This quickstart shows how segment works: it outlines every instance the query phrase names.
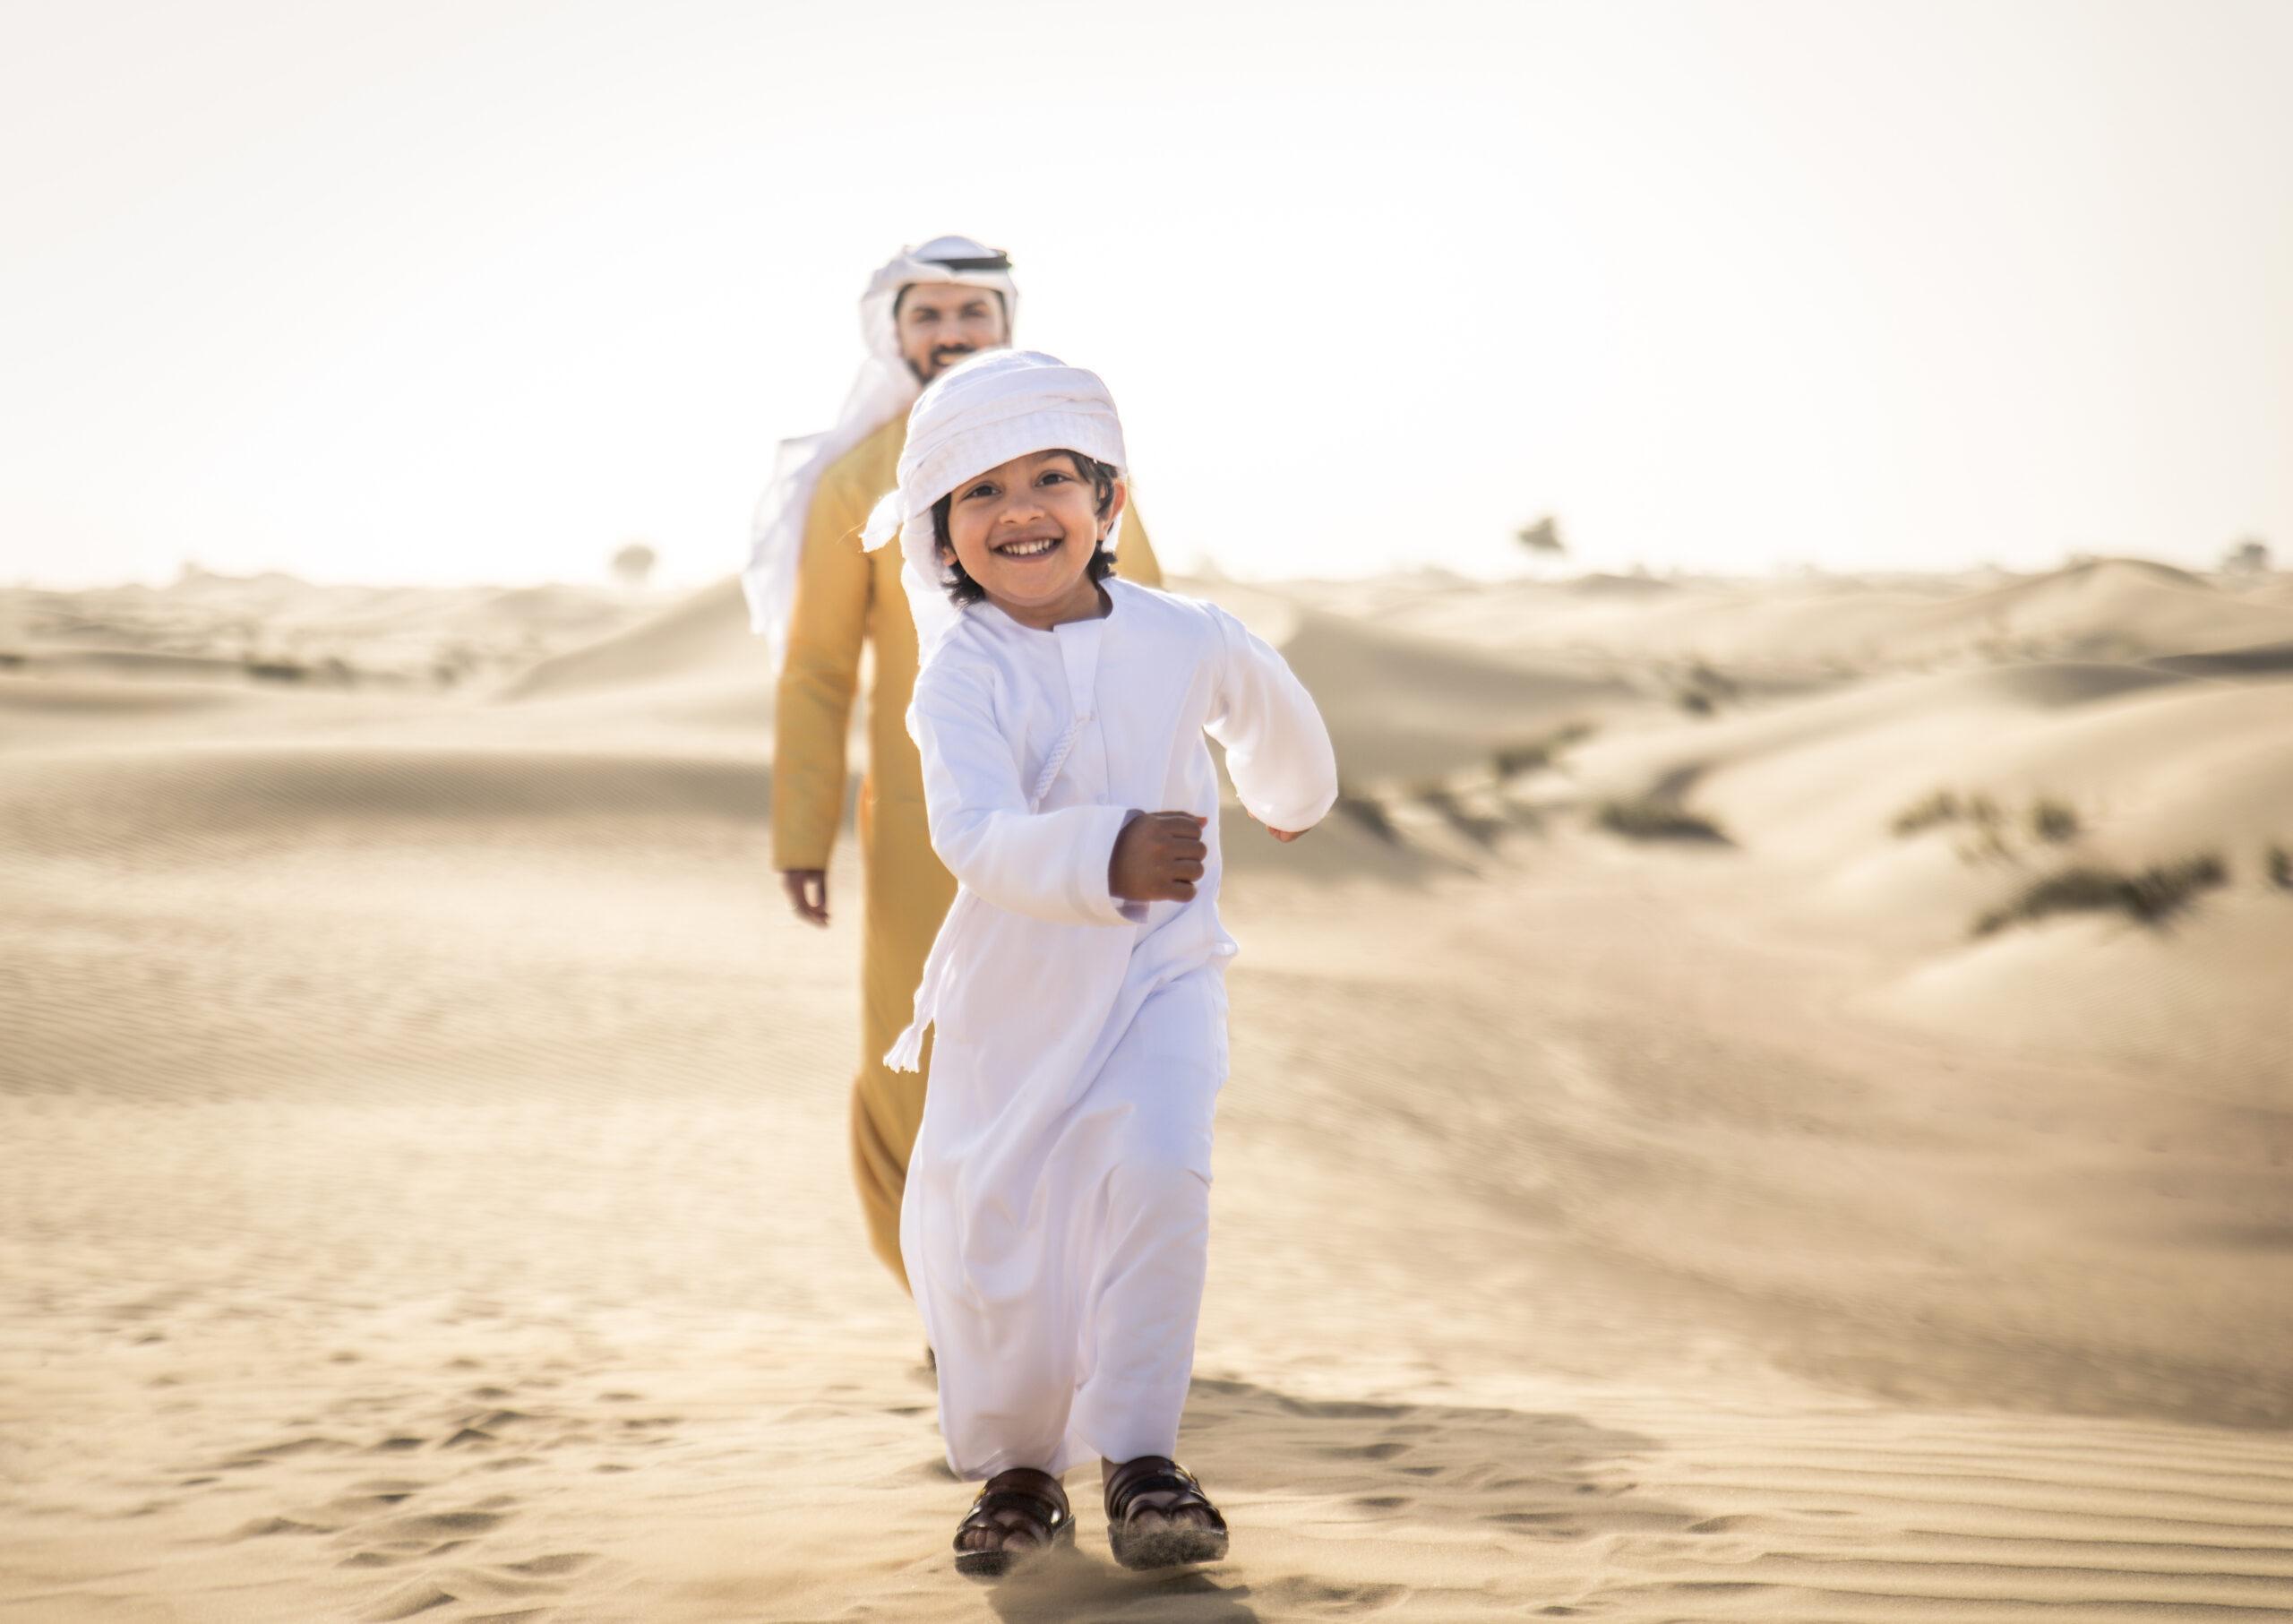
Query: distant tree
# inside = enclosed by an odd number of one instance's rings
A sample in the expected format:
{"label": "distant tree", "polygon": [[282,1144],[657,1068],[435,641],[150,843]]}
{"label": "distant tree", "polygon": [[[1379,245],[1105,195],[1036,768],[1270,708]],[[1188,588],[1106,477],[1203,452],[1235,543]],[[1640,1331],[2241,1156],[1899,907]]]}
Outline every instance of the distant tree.
{"label": "distant tree", "polygon": [[627,590],[633,592],[641,590],[658,560],[655,550],[642,541],[632,541],[618,548],[610,561],[613,573]]}
{"label": "distant tree", "polygon": [[2271,551],[2267,545],[2257,537],[2245,537],[2226,551],[2220,566],[2225,572],[2236,574],[2260,574],[2267,572],[2271,566]]}
{"label": "distant tree", "polygon": [[1516,540],[1541,563],[1548,559],[1555,559],[1566,554],[1567,546],[1559,533],[1556,518],[1547,515],[1516,530]]}

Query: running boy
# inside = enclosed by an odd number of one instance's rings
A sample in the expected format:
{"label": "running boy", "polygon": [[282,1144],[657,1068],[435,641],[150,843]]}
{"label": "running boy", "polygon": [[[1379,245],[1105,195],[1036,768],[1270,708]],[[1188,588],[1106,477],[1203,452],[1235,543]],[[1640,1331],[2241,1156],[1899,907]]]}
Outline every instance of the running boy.
{"label": "running boy", "polygon": [[1236,949],[1216,918],[1218,781],[1203,735],[1220,739],[1242,805],[1280,840],[1294,839],[1327,814],[1337,794],[1333,749],[1313,702],[1277,654],[1216,606],[1113,580],[1105,543],[1125,504],[1123,438],[1111,397],[1097,376],[1037,353],[1001,351],[966,360],[936,380],[913,408],[897,490],[877,507],[864,535],[871,547],[902,536],[904,574],[923,651],[908,724],[921,751],[932,845],[960,884],[916,991],[915,1020],[886,1061],[914,1068],[932,1028],[932,1073],[902,1208],[902,1253],[938,1363],[940,1427],[956,1475],[987,1482],[955,1537],[958,1570],[999,1575],[1020,1554],[1073,1535],[1061,1475],[1081,1458],[1102,1458],[1109,1538],[1118,1561],[1137,1568],[1215,1560],[1228,1548],[1224,1519],[1174,1455],[1206,1267],[1212,1113],[1226,1071],[1224,962]]}

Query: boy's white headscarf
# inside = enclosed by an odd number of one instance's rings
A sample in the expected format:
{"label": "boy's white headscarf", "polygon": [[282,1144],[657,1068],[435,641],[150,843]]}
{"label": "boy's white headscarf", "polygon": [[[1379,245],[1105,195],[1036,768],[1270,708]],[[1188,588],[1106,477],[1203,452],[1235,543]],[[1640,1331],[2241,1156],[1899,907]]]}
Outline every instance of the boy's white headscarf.
{"label": "boy's white headscarf", "polygon": [[770,664],[776,673],[783,661],[803,539],[814,491],[826,470],[865,437],[908,408],[923,388],[899,348],[894,309],[902,288],[920,283],[946,283],[992,289],[1001,294],[1008,324],[1015,316],[1017,296],[1006,254],[967,237],[943,236],[903,250],[874,273],[860,303],[860,325],[867,353],[834,426],[821,433],[780,443],[773,472],[752,520],[751,562],[741,576],[754,632],[768,638]]}
{"label": "boy's white headscarf", "polygon": [[1046,451],[1069,450],[1109,464],[1124,476],[1128,466],[1121,425],[1111,393],[1098,375],[1038,352],[1006,349],[971,357],[937,377],[911,408],[906,445],[898,463],[898,487],[878,502],[863,532],[863,545],[872,550],[900,536],[904,560],[902,576],[923,657],[954,623],[958,611],[945,590],[931,509],[961,483],[1017,457]]}

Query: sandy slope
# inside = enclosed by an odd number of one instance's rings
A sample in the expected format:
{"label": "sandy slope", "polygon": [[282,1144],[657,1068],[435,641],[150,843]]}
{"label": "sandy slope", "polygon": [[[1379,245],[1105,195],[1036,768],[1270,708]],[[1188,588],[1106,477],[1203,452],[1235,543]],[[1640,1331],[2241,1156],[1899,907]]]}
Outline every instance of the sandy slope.
{"label": "sandy slope", "polygon": [[[766,720],[725,648],[641,628],[503,704],[458,697],[0,675],[0,1620],[2265,1620],[2293,1611],[2293,1074],[2274,993],[2293,941],[2293,899],[2265,886],[2251,848],[2293,813],[2293,684],[2091,659],[1881,677],[1691,719],[1662,702],[1656,666],[1435,640],[1401,612],[1442,583],[1235,603],[1288,643],[1315,682],[1391,833],[1348,817],[1289,851],[1231,816],[1235,1074],[1222,1113],[1213,1274],[1186,1451],[1236,1521],[1233,1560],[1188,1579],[1119,1573],[1083,1480],[1081,1551],[985,1591],[948,1571],[943,1545],[965,1497],[940,1466],[912,1314],[863,1253],[844,1167],[842,1081],[855,1025],[849,927],[820,938],[784,920],[765,878]],[[2075,802],[2098,861],[2222,844],[2243,872],[2165,932],[2083,916],[1972,940],[1965,921],[2049,851],[1964,858],[1962,831],[1889,832],[1902,804],[1938,786]],[[1727,827],[1728,847],[1626,845],[1585,826],[1593,803],[1668,785]],[[1549,770],[1493,781],[1490,752],[1582,711],[1605,728]]]}
{"label": "sandy slope", "polygon": [[[1705,659],[1742,667],[1864,671],[2010,657],[2134,658],[2293,640],[2293,603],[2275,583],[2233,592],[2165,565],[2115,558],[1986,586],[1936,580],[1812,578],[1774,582],[1663,582],[1607,579],[1560,583],[1430,585],[1397,597],[1383,615],[1421,632],[1492,648],[1556,649],[1682,661]],[[1319,590],[1317,600],[1352,603],[1362,595],[1360,589]]]}

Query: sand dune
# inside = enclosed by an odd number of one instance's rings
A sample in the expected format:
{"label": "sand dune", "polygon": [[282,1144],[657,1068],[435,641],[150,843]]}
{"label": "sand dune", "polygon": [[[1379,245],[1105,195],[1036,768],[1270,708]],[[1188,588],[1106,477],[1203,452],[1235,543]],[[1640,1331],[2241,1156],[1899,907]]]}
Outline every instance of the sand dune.
{"label": "sand dune", "polygon": [[1495,750],[1535,739],[1572,722],[1588,722],[1646,705],[1645,694],[1620,680],[1501,662],[1308,610],[1279,645],[1301,679],[1316,693],[1344,761],[1362,779],[1375,781],[1440,773],[1487,761]]}
{"label": "sand dune", "polygon": [[280,573],[232,578],[193,570],[164,589],[133,586],[75,594],[0,589],[0,655],[35,675],[109,675],[335,686],[388,683],[435,686],[507,667],[523,669],[563,647],[595,640],[641,611],[637,600],[594,589],[558,586],[523,589],[315,586]]}
{"label": "sand dune", "polygon": [[[350,663],[429,648],[459,614],[516,684],[339,689],[68,671],[44,654],[0,679],[0,1620],[2259,1620],[2293,1614],[2293,1060],[2280,1009],[2293,909],[2259,856],[2293,822],[2293,681],[2268,658],[2255,597],[2117,564],[2013,583],[1212,585],[1312,682],[1340,737],[1353,808],[1292,848],[1227,812],[1235,1071],[1223,1104],[1211,1279],[1184,1451],[1235,1522],[1232,1560],[1176,1580],[1118,1571],[1079,1471],[1080,1550],[983,1591],[949,1571],[944,1546],[966,1497],[941,1468],[913,1312],[863,1252],[844,1164],[858,876],[839,853],[829,935],[786,921],[768,871],[769,702],[730,582],[600,636],[578,594],[357,596],[267,579],[47,604],[40,616],[162,643],[251,602],[286,624],[367,627]],[[1976,936],[1970,921],[2059,861],[2131,864],[2219,846],[2234,873],[2164,925],[2079,913]],[[1597,826],[1600,803],[1656,792],[1713,817],[1728,843],[1631,843]],[[1698,717],[1675,702],[1689,652],[1823,678],[1743,685]],[[1941,788],[2003,808],[1993,839],[1962,820],[1897,834],[1897,814]],[[1578,720],[1599,731],[1508,773],[1496,755]],[[2075,809],[2074,836],[2034,833],[2039,796]],[[525,620],[567,641],[520,665]]]}
{"label": "sand dune", "polygon": [[600,641],[580,647],[537,665],[508,686],[503,697],[521,699],[570,692],[753,670],[760,662],[757,644],[748,631],[746,608],[737,578],[730,578],[690,596],[645,620]]}
{"label": "sand dune", "polygon": [[[1275,645],[1323,698],[1325,714],[1345,756],[1366,779],[1444,773],[1487,758],[1492,748],[1562,724],[1645,703],[1642,692],[1617,679],[1498,660],[1307,608],[1279,593],[1216,583],[1199,588]],[[543,662],[511,683],[502,696],[516,701],[707,682],[716,692],[702,713],[722,715],[730,708],[769,713],[770,692],[736,580],[727,579],[630,628]]]}
{"label": "sand dune", "polygon": [[1948,590],[1947,583],[1810,579],[1768,583],[1647,583],[1629,592],[1603,584],[1530,582],[1418,595],[1396,606],[1394,617],[1415,630],[1484,645],[1721,663],[1750,670],[1868,671],[2009,657],[2133,658],[2220,650],[2293,640],[2293,602],[2262,592],[2229,594],[2186,572],[2137,560],[2102,560],[1977,590]]}

